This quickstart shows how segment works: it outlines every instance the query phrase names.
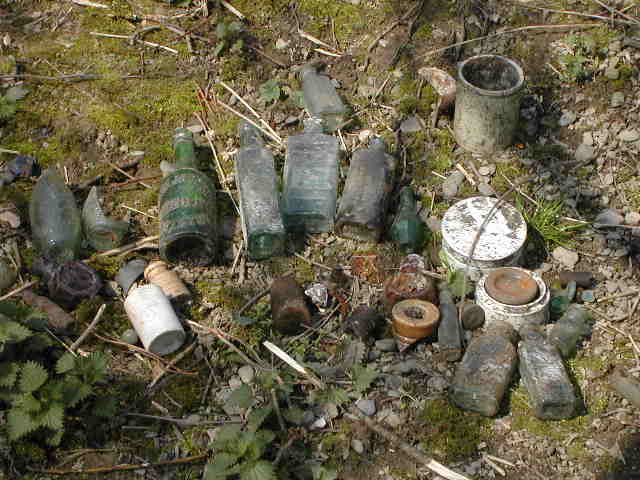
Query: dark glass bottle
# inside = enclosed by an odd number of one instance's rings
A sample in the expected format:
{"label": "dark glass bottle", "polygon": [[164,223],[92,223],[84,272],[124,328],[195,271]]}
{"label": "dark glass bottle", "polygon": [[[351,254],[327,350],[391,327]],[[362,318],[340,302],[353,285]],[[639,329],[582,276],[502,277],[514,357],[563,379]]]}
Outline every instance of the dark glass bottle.
{"label": "dark glass bottle", "polygon": [[382,233],[388,204],[389,196],[393,188],[393,178],[395,167],[395,159],[386,152],[386,146],[383,138],[377,137],[370,142],[369,148],[357,150],[351,160],[349,171],[340,203],[336,224],[336,233],[344,237],[367,242],[379,242]]}
{"label": "dark glass bottle", "polygon": [[455,305],[453,296],[450,290],[444,286],[440,286],[439,297],[440,323],[438,327],[438,343],[445,359],[450,362],[458,361],[462,354],[462,347],[460,323],[458,319],[458,310]]}
{"label": "dark glass bottle", "polygon": [[174,137],[175,162],[176,170],[164,177],[160,190],[159,200],[160,214],[160,254],[163,259],[172,262],[187,260],[201,265],[210,263],[216,254],[217,240],[217,223],[216,190],[213,181],[197,168],[193,135],[190,131],[184,128],[177,128]]}

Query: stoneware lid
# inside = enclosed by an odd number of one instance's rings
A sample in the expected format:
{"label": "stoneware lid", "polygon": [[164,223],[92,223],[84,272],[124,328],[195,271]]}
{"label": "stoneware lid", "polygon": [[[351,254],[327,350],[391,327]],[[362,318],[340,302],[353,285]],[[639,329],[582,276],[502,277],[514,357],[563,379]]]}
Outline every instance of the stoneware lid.
{"label": "stoneware lid", "polygon": [[[492,214],[491,218],[485,226],[474,251],[473,260],[492,262],[503,260],[517,253],[523,246],[526,240],[527,228],[524,218],[514,207],[504,201]],[[482,224],[494,205],[499,201],[495,198],[478,196],[465,199],[455,204],[445,213],[441,225],[443,239],[451,250],[466,259],[470,252],[477,233]]]}
{"label": "stoneware lid", "polygon": [[413,299],[408,299],[395,304],[392,310],[393,324],[394,331],[399,335],[413,339],[419,339],[428,336],[434,332],[439,320],[440,314],[438,308],[429,302]]}
{"label": "stoneware lid", "polygon": [[487,275],[485,282],[485,288],[488,294],[495,300],[501,303],[509,305],[525,305],[538,298],[539,290],[537,283],[533,277],[523,269],[506,267],[494,270]]}

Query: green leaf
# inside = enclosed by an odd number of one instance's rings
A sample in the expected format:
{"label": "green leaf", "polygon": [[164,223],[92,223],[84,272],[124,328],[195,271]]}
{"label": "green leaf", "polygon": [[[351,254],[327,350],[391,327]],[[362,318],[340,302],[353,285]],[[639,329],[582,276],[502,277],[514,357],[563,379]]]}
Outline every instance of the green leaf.
{"label": "green leaf", "polygon": [[7,415],[7,420],[9,439],[12,440],[16,440],[37,428],[38,426],[27,412],[17,408],[12,408]]}
{"label": "green leaf", "polygon": [[56,446],[60,445],[61,440],[64,433],[64,429],[62,428],[58,430],[57,430],[55,434],[47,438],[47,443],[52,446]]}
{"label": "green leaf", "polygon": [[269,462],[262,460],[256,462],[250,467],[243,471],[240,476],[240,480],[277,480],[277,478],[273,465]]}
{"label": "green leaf", "polygon": [[73,369],[75,366],[75,357],[69,352],[65,352],[58,360],[56,363],[56,373],[61,374]]}
{"label": "green leaf", "polygon": [[267,103],[278,101],[281,95],[281,90],[277,79],[273,78],[260,86],[259,90],[261,99]]}
{"label": "green leaf", "polygon": [[6,99],[11,102],[15,102],[24,98],[28,94],[28,90],[25,86],[17,85],[8,89],[5,94]]}
{"label": "green leaf", "polygon": [[238,408],[245,409],[250,407],[253,403],[253,394],[251,389],[249,385],[243,384],[243,385],[234,390],[233,390],[226,403],[229,406],[237,406]]}
{"label": "green leaf", "polygon": [[93,405],[93,412],[95,416],[103,418],[107,418],[115,416],[118,410],[118,404],[116,396],[108,395],[110,396],[101,396],[96,399]]}
{"label": "green leaf", "polygon": [[53,403],[47,411],[37,417],[37,419],[41,425],[45,426],[54,430],[60,429],[63,427],[64,409],[61,404]]}
{"label": "green leaf", "polygon": [[229,33],[229,29],[226,23],[222,22],[219,22],[216,27],[216,37],[220,40],[224,39]]}
{"label": "green leaf", "polygon": [[304,93],[300,90],[297,90],[292,92],[289,96],[289,97],[294,104],[296,106],[301,109],[305,109],[304,97]]}
{"label": "green leaf", "polygon": [[27,412],[38,412],[41,408],[41,402],[32,395],[31,393],[21,395],[14,400],[13,405],[16,407],[18,407]]}
{"label": "green leaf", "polygon": [[268,416],[272,413],[273,409],[272,404],[267,406],[253,409],[249,415],[247,423],[247,429],[252,432],[254,432],[259,429]]}
{"label": "green leaf", "polygon": [[48,372],[39,363],[32,361],[27,361],[22,368],[19,383],[19,390],[25,393],[30,393],[37,390],[39,388],[45,383],[48,377]]}
{"label": "green leaf", "polygon": [[219,57],[223,51],[226,46],[226,42],[222,41],[218,41],[215,46],[213,52],[214,56]]}
{"label": "green leaf", "polygon": [[216,454],[213,458],[212,462],[208,463],[205,468],[203,480],[214,480],[223,479],[234,473],[238,469],[230,469],[238,460],[238,456],[223,452]]}
{"label": "green leaf", "polygon": [[9,388],[13,387],[17,379],[18,373],[20,369],[20,365],[16,362],[5,362],[0,364],[0,387],[5,387]]}
{"label": "green leaf", "polygon": [[473,287],[472,283],[465,275],[464,270],[457,270],[450,273],[447,278],[447,282],[452,294],[457,297],[463,297],[472,291]]}
{"label": "green leaf", "polygon": [[336,471],[332,469],[328,469],[321,465],[313,465],[311,468],[313,480],[337,480],[338,476]]}
{"label": "green leaf", "polygon": [[295,425],[301,425],[303,421],[304,415],[304,410],[296,406],[283,410],[283,415],[286,420],[291,423]]}
{"label": "green leaf", "polygon": [[21,342],[34,334],[30,330],[19,323],[14,321],[2,321],[0,324],[0,341],[15,343]]}
{"label": "green leaf", "polygon": [[363,392],[368,389],[372,382],[377,378],[378,374],[375,370],[361,365],[355,365],[352,370],[354,385],[353,387],[356,392]]}
{"label": "green leaf", "polygon": [[333,388],[328,390],[324,396],[322,396],[322,403],[333,403],[338,406],[348,401],[349,399],[348,393],[343,389],[339,388]]}
{"label": "green leaf", "polygon": [[3,96],[0,96],[0,120],[7,120],[11,118],[15,115],[16,111],[16,107],[15,103]]}

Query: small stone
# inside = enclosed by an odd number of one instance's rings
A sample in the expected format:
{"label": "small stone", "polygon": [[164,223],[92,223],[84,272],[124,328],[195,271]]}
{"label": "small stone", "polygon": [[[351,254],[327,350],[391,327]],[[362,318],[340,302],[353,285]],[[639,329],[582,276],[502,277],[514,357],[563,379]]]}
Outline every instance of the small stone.
{"label": "small stone", "polygon": [[589,146],[593,146],[594,142],[593,133],[591,132],[584,132],[583,135],[583,139],[582,143]]}
{"label": "small stone", "polygon": [[613,81],[618,79],[620,75],[620,72],[615,68],[609,68],[605,70],[604,74],[606,78]]}
{"label": "small stone", "polygon": [[588,162],[592,160],[596,157],[596,152],[594,147],[584,143],[579,145],[576,150],[574,155],[576,160],[579,162]]}
{"label": "small stone", "polygon": [[595,226],[597,227],[597,224],[614,225],[619,225],[624,222],[624,218],[617,210],[611,209],[606,209],[599,213],[596,217],[594,221]]}
{"label": "small stone", "polygon": [[431,390],[437,392],[441,392],[446,390],[449,384],[445,377],[436,374],[430,378],[427,382],[427,387]]}
{"label": "small stone", "polygon": [[470,304],[465,306],[463,310],[461,321],[463,326],[466,330],[474,330],[478,328],[482,327],[485,321],[485,313],[483,308],[478,305],[474,304]]}
{"label": "small stone", "polygon": [[404,119],[400,125],[400,130],[404,133],[414,133],[422,131],[422,125],[419,118],[413,115]]}
{"label": "small stone", "polygon": [[411,372],[417,369],[417,360],[413,359],[410,359],[405,361],[397,363],[398,364],[393,365],[391,370],[396,373],[402,374],[406,374]]}
{"label": "small stone", "polygon": [[364,452],[364,446],[363,442],[357,439],[353,439],[351,442],[351,446],[356,453],[361,454]]}
{"label": "small stone", "polygon": [[624,93],[620,92],[614,92],[611,98],[611,107],[616,108],[624,104],[625,100],[625,98]]}
{"label": "small stone", "polygon": [[609,173],[608,173],[603,176],[602,181],[603,185],[608,186],[613,184],[614,180],[613,174]]}
{"label": "small stone", "polygon": [[123,342],[130,345],[134,345],[138,343],[139,339],[138,335],[134,329],[128,329],[121,335],[120,340]]}
{"label": "small stone", "polygon": [[246,365],[238,369],[238,374],[243,383],[248,384],[252,383],[255,375],[254,369],[250,365]]}
{"label": "small stone", "polygon": [[496,165],[494,164],[490,164],[488,165],[479,167],[478,169],[478,173],[483,176],[490,176],[494,174],[496,170]]}
{"label": "small stone", "polygon": [[386,339],[377,340],[375,343],[375,348],[376,348],[381,351],[386,352],[392,352],[396,351],[397,347],[396,344],[396,340],[392,338],[384,338]]}
{"label": "small stone", "polygon": [[561,116],[558,122],[559,127],[564,127],[569,125],[576,121],[577,117],[576,114],[570,111],[564,111]]}
{"label": "small stone", "polygon": [[242,381],[239,376],[235,375],[229,379],[229,386],[233,391],[241,386],[242,386]]}
{"label": "small stone", "polygon": [[0,223],[7,223],[10,227],[14,229],[18,228],[21,224],[21,220],[19,214],[18,216],[17,210],[10,209],[2,211],[4,210],[0,206]]}
{"label": "small stone", "polygon": [[492,186],[488,184],[483,182],[483,183],[478,184],[478,191],[481,195],[486,196],[493,196],[495,195],[495,191]]}
{"label": "small stone", "polygon": [[640,133],[638,130],[634,129],[626,129],[621,131],[618,135],[618,139],[622,141],[628,142],[632,142],[637,141],[640,137]]}
{"label": "small stone", "polygon": [[569,269],[572,270],[579,261],[579,256],[577,253],[560,246],[558,246],[553,250],[552,255],[554,259]]}
{"label": "small stone", "polygon": [[385,418],[385,422],[391,427],[396,428],[403,424],[404,422],[400,415],[398,415],[398,414],[394,412],[390,414]]}
{"label": "small stone", "polygon": [[368,129],[363,129],[365,130],[361,130],[358,134],[358,138],[361,143],[367,143],[369,138],[373,135],[372,131]]}
{"label": "small stone", "polygon": [[366,399],[362,399],[356,402],[356,407],[366,416],[373,416],[376,412],[376,406],[374,400]]}
{"label": "small stone", "polygon": [[640,223],[640,213],[636,212],[630,212],[625,215],[625,224],[630,225],[639,225]]}
{"label": "small stone", "polygon": [[436,217],[431,216],[426,219],[425,222],[427,226],[431,232],[440,232],[441,226],[441,220]]}
{"label": "small stone", "polygon": [[464,180],[464,174],[458,171],[454,171],[449,175],[443,183],[442,186],[443,195],[445,199],[450,199],[454,198],[457,194],[460,186]]}
{"label": "small stone", "polygon": [[326,427],[327,423],[324,417],[319,417],[310,425],[310,429],[312,430],[319,429]]}
{"label": "small stone", "polygon": [[276,40],[275,47],[276,49],[281,50],[286,48],[289,46],[290,42],[281,38],[279,38]]}

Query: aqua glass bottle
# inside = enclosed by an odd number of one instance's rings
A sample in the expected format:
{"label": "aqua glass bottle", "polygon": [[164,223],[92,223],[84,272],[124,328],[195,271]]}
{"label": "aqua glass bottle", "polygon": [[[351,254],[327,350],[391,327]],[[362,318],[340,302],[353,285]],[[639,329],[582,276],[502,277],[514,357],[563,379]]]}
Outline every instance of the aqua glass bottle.
{"label": "aqua glass bottle", "polygon": [[159,250],[162,258],[170,262],[185,261],[200,265],[209,264],[216,257],[217,243],[217,223],[216,190],[214,183],[207,175],[198,170],[193,135],[190,131],[184,128],[177,128],[174,138],[175,163],[176,170],[164,177],[159,193],[160,229]]}
{"label": "aqua glass bottle", "polygon": [[352,157],[336,220],[336,233],[343,237],[374,243],[379,242],[383,231],[388,204],[389,197],[393,187],[395,167],[395,159],[386,152],[386,145],[383,139],[376,136],[370,143],[369,148],[357,150]]}
{"label": "aqua glass bottle", "polygon": [[44,258],[53,262],[62,263],[76,259],[81,245],[82,235],[81,217],[73,195],[55,168],[48,168],[42,173],[33,190],[29,208],[30,220],[33,244]]}
{"label": "aqua glass bottle", "polygon": [[307,65],[301,69],[300,74],[305,105],[311,117],[321,118],[324,122],[324,127],[328,133],[336,130],[344,121],[347,109],[337,92],[330,77],[318,71],[314,65]]}
{"label": "aqua glass bottle", "polygon": [[287,150],[283,175],[284,185],[282,200],[282,210],[284,223],[287,231],[314,233],[328,232],[333,230],[337,199],[339,145],[336,137],[322,133],[322,120],[312,118],[304,122],[304,133],[289,137],[287,141]]}
{"label": "aqua glass bottle", "polygon": [[273,156],[264,146],[264,142],[258,129],[248,123],[244,123],[240,126],[239,133],[241,147],[236,157],[235,163],[236,181],[239,191],[241,219],[246,248],[250,259],[255,260],[262,260],[282,253],[284,249],[285,232],[279,205],[279,194]]}
{"label": "aqua glass bottle", "polygon": [[548,335],[549,342],[557,347],[563,357],[568,358],[576,353],[577,344],[579,340],[590,335],[592,330],[594,321],[592,315],[580,305],[575,304],[571,304],[566,311],[551,328]]}
{"label": "aqua glass bottle", "polygon": [[390,229],[390,235],[393,241],[403,250],[409,252],[416,252],[423,246],[426,236],[426,226],[418,214],[417,209],[417,204],[413,190],[410,186],[404,186],[400,192],[399,197],[399,204],[396,215]]}

